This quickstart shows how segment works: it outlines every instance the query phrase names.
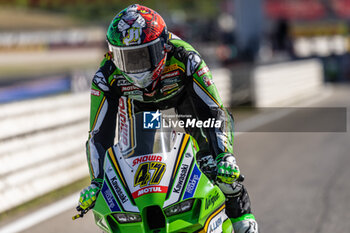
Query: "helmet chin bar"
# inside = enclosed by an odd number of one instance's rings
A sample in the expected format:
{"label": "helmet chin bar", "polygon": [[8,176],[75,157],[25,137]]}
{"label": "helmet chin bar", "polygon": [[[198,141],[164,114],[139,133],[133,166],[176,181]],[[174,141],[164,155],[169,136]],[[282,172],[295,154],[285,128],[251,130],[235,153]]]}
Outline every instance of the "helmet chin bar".
{"label": "helmet chin bar", "polygon": [[[131,73],[122,72],[123,76],[131,83],[136,86],[140,88],[146,88],[152,84],[154,82],[160,77],[165,65],[165,62],[167,57],[167,53],[165,53],[165,55],[161,62],[158,65],[155,70],[151,71],[146,71],[141,73],[129,74]],[[152,89],[153,90],[154,86]]]}
{"label": "helmet chin bar", "polygon": [[134,85],[140,88],[145,88],[149,86],[152,83],[153,79],[152,81],[153,72],[147,71],[145,72],[144,72],[136,74],[132,74],[124,73],[123,71],[123,76],[130,82]]}

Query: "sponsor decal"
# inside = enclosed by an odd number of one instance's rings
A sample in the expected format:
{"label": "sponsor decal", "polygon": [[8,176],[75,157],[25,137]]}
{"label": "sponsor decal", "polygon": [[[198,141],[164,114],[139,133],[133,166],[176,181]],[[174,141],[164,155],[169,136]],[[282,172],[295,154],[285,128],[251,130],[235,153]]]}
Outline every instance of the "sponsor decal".
{"label": "sponsor decal", "polygon": [[182,87],[178,87],[171,90],[167,91],[163,93],[164,96],[171,95],[169,94],[173,95],[180,92],[182,89],[183,91],[184,86],[180,86]]}
{"label": "sponsor decal", "polygon": [[[129,86],[131,83],[125,79],[121,79],[117,80],[117,86]],[[115,76],[114,76],[114,78],[119,78]]]}
{"label": "sponsor decal", "polygon": [[196,72],[199,77],[207,73],[208,71],[209,73],[209,68],[206,66],[202,68]]}
{"label": "sponsor decal", "polygon": [[208,76],[204,75],[202,78],[204,83],[206,86],[207,87],[208,87],[213,84],[213,82]]}
{"label": "sponsor decal", "polygon": [[195,165],[193,170],[186,188],[186,189],[183,200],[184,199],[185,199],[193,197],[199,181],[201,176],[201,173],[197,165]]}
{"label": "sponsor decal", "polygon": [[122,89],[123,92],[128,91],[139,90],[139,88],[133,85],[129,85],[131,86],[123,86]]}
{"label": "sponsor decal", "polygon": [[207,209],[211,207],[214,207],[215,202],[219,199],[219,195],[218,192],[213,193],[215,194],[210,194],[206,200],[205,203],[205,209]]}
{"label": "sponsor decal", "polygon": [[137,95],[130,95],[128,96],[130,99],[134,99],[139,101],[143,101],[143,96]]}
{"label": "sponsor decal", "polygon": [[177,70],[163,75],[161,76],[161,80],[162,80],[173,77],[181,75],[179,74],[181,73]]}
{"label": "sponsor decal", "polygon": [[164,92],[175,88],[179,86],[178,85],[177,83],[172,83],[174,84],[167,85],[162,88],[161,89],[162,94]]}
{"label": "sponsor decal", "polygon": [[108,187],[105,181],[102,187],[101,192],[109,208],[112,212],[120,211],[120,209],[112,193]]}
{"label": "sponsor decal", "polygon": [[180,175],[178,181],[178,182],[174,188],[173,191],[175,193],[180,193],[185,182],[186,177],[189,166],[190,165],[184,164],[183,163],[180,169],[181,171],[180,170]]}
{"label": "sponsor decal", "polygon": [[173,71],[177,69],[178,69],[182,68],[177,65],[177,64],[173,64],[169,66],[165,66],[163,73],[163,74]]}
{"label": "sponsor decal", "polygon": [[161,126],[161,114],[158,109],[156,112],[152,111],[153,112],[144,112],[143,114],[143,118],[144,122],[143,127],[145,129],[159,129]]}
{"label": "sponsor decal", "polygon": [[222,218],[221,216],[219,217],[210,223],[208,231],[211,233],[211,232],[215,232],[215,230],[219,228],[222,224],[223,223]]}
{"label": "sponsor decal", "polygon": [[110,180],[110,182],[111,182],[114,189],[117,195],[119,200],[123,203],[127,202],[128,200],[127,196],[124,193],[120,187],[118,183],[118,181],[116,177],[112,177]]}
{"label": "sponsor decal", "polygon": [[167,193],[168,187],[166,186],[150,186],[139,189],[135,192],[132,193],[133,198],[135,199],[143,195],[151,193]]}
{"label": "sponsor decal", "polygon": [[121,143],[121,150],[124,151],[124,150],[129,148],[130,146],[130,142],[129,133],[130,129],[128,116],[127,113],[127,101],[125,97],[119,99],[119,106],[118,110],[119,116],[119,131]]}
{"label": "sponsor decal", "polygon": [[134,90],[132,91],[128,91],[122,93],[125,95],[142,95],[143,94],[142,91],[138,90]]}
{"label": "sponsor decal", "polygon": [[145,96],[152,97],[155,95],[156,91],[155,89],[153,92],[149,93],[144,93]]}
{"label": "sponsor decal", "polygon": [[99,90],[91,89],[91,95],[98,96],[100,96],[100,91]]}
{"label": "sponsor decal", "polygon": [[132,165],[133,166],[134,166],[140,163],[152,161],[160,162],[162,161],[162,157],[161,156],[153,155],[144,155],[146,156],[142,156],[137,158],[133,160]]}
{"label": "sponsor decal", "polygon": [[179,88],[175,88],[175,89],[164,92],[163,95],[166,96],[170,94],[172,94],[177,93],[175,92],[179,90]]}
{"label": "sponsor decal", "polygon": [[170,78],[163,80],[162,81],[163,84],[167,85],[179,82],[180,81],[179,77],[173,77],[175,78]]}

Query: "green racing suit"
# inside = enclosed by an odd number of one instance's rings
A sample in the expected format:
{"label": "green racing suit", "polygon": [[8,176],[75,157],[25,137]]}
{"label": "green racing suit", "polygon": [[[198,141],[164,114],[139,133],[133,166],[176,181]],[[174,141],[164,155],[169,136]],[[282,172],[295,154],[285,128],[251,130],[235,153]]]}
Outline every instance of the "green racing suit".
{"label": "green racing suit", "polygon": [[[184,130],[195,138],[200,149],[199,155],[211,155],[215,158],[219,155],[226,152],[233,154],[233,118],[224,106],[213,81],[211,72],[196,50],[188,43],[170,34],[169,43],[172,48],[167,54],[167,58],[163,72],[160,78],[148,87],[141,89],[128,82],[112,61],[111,55],[107,53],[93,79],[91,91],[90,125],[89,138],[87,142],[87,157],[91,179],[96,180],[103,178],[103,165],[105,150],[114,145],[115,131],[118,122],[119,133],[130,130],[125,126],[132,114],[137,112],[162,110],[173,108],[179,116],[190,116],[199,120],[215,119],[224,122],[220,128],[203,128],[189,127]],[[250,214],[250,203],[245,189],[240,200],[247,204],[241,205],[236,199],[226,203],[230,218],[237,218],[245,214]],[[244,209],[235,210],[238,206],[245,206]]]}

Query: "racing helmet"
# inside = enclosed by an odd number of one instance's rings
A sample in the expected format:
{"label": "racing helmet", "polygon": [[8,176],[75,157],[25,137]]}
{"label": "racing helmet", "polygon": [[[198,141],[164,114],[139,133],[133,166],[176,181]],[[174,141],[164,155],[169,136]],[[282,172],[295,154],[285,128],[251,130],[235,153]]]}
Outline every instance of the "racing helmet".
{"label": "racing helmet", "polygon": [[168,39],[168,34],[166,25],[163,19],[158,13],[151,9],[137,4],[135,4],[126,8],[117,14],[110,24],[107,33],[107,40],[109,49],[113,54],[113,61],[116,66],[122,73],[126,79],[137,87],[144,88],[148,86],[160,76],[164,68],[166,57],[165,47]]}

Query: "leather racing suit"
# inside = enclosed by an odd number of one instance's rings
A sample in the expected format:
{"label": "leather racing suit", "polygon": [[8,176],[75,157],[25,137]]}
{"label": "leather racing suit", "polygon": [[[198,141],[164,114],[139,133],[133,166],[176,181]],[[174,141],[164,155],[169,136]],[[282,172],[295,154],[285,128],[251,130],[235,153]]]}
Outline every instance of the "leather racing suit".
{"label": "leather racing suit", "polygon": [[[195,138],[200,148],[198,155],[211,155],[216,156],[224,152],[233,153],[233,119],[231,115],[223,105],[212,79],[212,75],[206,64],[192,46],[176,37],[172,38],[171,32],[169,42],[172,48],[167,54],[167,58],[164,70],[160,78],[148,87],[143,89],[136,87],[126,80],[111,59],[111,55],[107,53],[93,79],[91,93],[90,131],[87,143],[87,157],[91,179],[103,179],[103,164],[105,152],[108,148],[114,145],[116,122],[119,107],[119,112],[123,107],[136,113],[142,111],[153,111],[174,108],[177,114],[191,116],[200,120],[217,119],[225,122],[220,129],[208,128],[186,128],[186,132]],[[226,208],[229,218],[237,218],[251,213],[249,197],[242,184],[239,196],[227,196]]]}

